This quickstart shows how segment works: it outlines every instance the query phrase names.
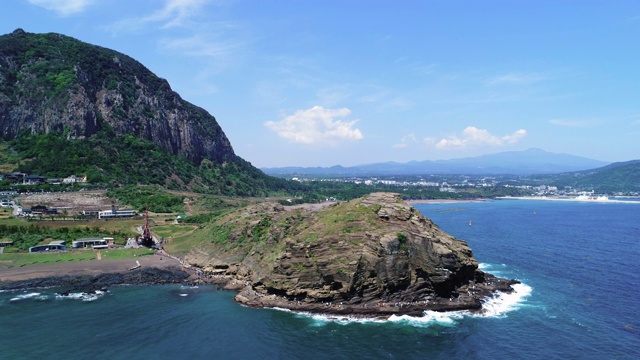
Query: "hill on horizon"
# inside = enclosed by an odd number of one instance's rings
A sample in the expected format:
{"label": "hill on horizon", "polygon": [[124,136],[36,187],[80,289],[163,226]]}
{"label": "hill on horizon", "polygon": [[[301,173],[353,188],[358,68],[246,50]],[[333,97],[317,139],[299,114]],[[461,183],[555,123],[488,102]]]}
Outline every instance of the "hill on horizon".
{"label": "hill on horizon", "polygon": [[552,175],[548,180],[559,186],[586,189],[590,189],[597,193],[633,192],[637,193],[640,192],[640,160],[632,160],[630,161],[613,163],[599,168],[581,171]]}
{"label": "hill on horizon", "polygon": [[524,151],[511,151],[479,156],[445,160],[435,160],[413,161],[405,163],[385,162],[347,167],[337,165],[330,167],[296,167],[262,168],[265,173],[277,176],[294,175],[339,176],[376,176],[442,174],[493,175],[511,174],[516,175],[549,174],[586,170],[604,166],[610,163],[567,154],[549,152],[536,148],[532,148]]}

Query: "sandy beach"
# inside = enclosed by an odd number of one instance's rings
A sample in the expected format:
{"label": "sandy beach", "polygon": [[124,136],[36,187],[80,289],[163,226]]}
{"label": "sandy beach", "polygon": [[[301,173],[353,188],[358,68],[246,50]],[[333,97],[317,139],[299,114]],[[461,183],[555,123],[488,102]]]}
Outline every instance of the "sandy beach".
{"label": "sandy beach", "polygon": [[466,203],[481,202],[488,201],[488,199],[479,199],[467,200],[445,199],[418,199],[414,200],[406,200],[407,203],[411,205],[418,204],[427,204],[448,203]]}

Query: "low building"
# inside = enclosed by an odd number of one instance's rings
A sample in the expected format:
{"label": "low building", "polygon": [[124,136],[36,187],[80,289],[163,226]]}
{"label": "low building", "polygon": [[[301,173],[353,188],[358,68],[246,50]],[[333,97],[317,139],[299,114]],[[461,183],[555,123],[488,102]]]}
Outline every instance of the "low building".
{"label": "low building", "polygon": [[86,210],[82,210],[82,212],[83,216],[88,217],[97,217],[100,210],[96,209],[84,209]]}
{"label": "low building", "polygon": [[73,241],[72,242],[72,248],[76,249],[79,248],[85,248],[90,247],[95,249],[100,248],[104,248],[108,247],[108,244],[106,240],[102,238],[80,238]]}
{"label": "low building", "polygon": [[56,240],[58,241],[51,241],[49,244],[45,245],[39,245],[28,248],[30,253],[39,252],[62,251],[66,251],[66,242],[61,240]]}
{"label": "low building", "polygon": [[[31,208],[31,211],[33,215],[41,215],[39,216],[46,215],[58,215],[57,208],[48,208],[47,206],[41,205],[36,205]],[[23,212],[24,214],[24,209]]]}
{"label": "low building", "polygon": [[121,210],[117,210],[114,208],[110,210],[99,211],[98,214],[98,219],[119,218],[128,217],[132,217],[136,215],[136,211],[127,209]]}
{"label": "low building", "polygon": [[14,241],[8,240],[1,240],[0,243],[0,248],[3,247],[7,247],[12,246],[13,242]]}

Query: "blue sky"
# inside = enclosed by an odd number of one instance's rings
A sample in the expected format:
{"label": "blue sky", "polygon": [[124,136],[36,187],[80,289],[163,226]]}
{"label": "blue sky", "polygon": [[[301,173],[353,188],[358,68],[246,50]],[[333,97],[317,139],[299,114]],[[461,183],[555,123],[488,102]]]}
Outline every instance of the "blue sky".
{"label": "blue sky", "polygon": [[214,114],[230,140],[237,154],[259,167],[355,165],[375,162],[448,159],[532,148],[614,162],[640,158],[640,1],[432,1],[326,0],[321,1],[265,0],[239,1],[170,0],[8,0],[1,3],[0,34],[20,28],[32,33],[55,32],[125,53],[167,80],[182,97]]}

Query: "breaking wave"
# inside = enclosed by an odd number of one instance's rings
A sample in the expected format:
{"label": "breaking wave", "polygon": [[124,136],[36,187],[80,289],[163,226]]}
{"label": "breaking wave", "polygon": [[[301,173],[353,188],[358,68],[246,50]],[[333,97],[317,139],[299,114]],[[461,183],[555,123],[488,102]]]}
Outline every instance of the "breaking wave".
{"label": "breaking wave", "polygon": [[73,300],[90,301],[94,301],[104,296],[108,292],[106,291],[97,290],[93,292],[69,293],[59,293],[55,294],[56,299],[65,300]]}
{"label": "breaking wave", "polygon": [[505,317],[507,313],[519,309],[524,303],[532,291],[532,287],[521,283],[512,285],[514,291],[510,293],[496,293],[494,297],[486,298],[483,302],[483,307],[480,312],[462,311],[440,312],[428,310],[420,317],[405,315],[392,315],[387,318],[372,318],[343,315],[329,314],[320,314],[305,312],[299,312],[281,308],[272,308],[275,310],[287,312],[315,320],[317,325],[321,325],[330,322],[342,324],[357,323],[405,323],[414,326],[424,327],[433,325],[448,326],[454,326],[462,319],[466,317],[477,318],[500,318]]}
{"label": "breaking wave", "polygon": [[47,296],[45,295],[40,294],[42,293],[32,292],[34,293],[29,293],[18,295],[8,300],[11,302],[13,302],[25,300],[38,300],[40,301],[47,300]]}

